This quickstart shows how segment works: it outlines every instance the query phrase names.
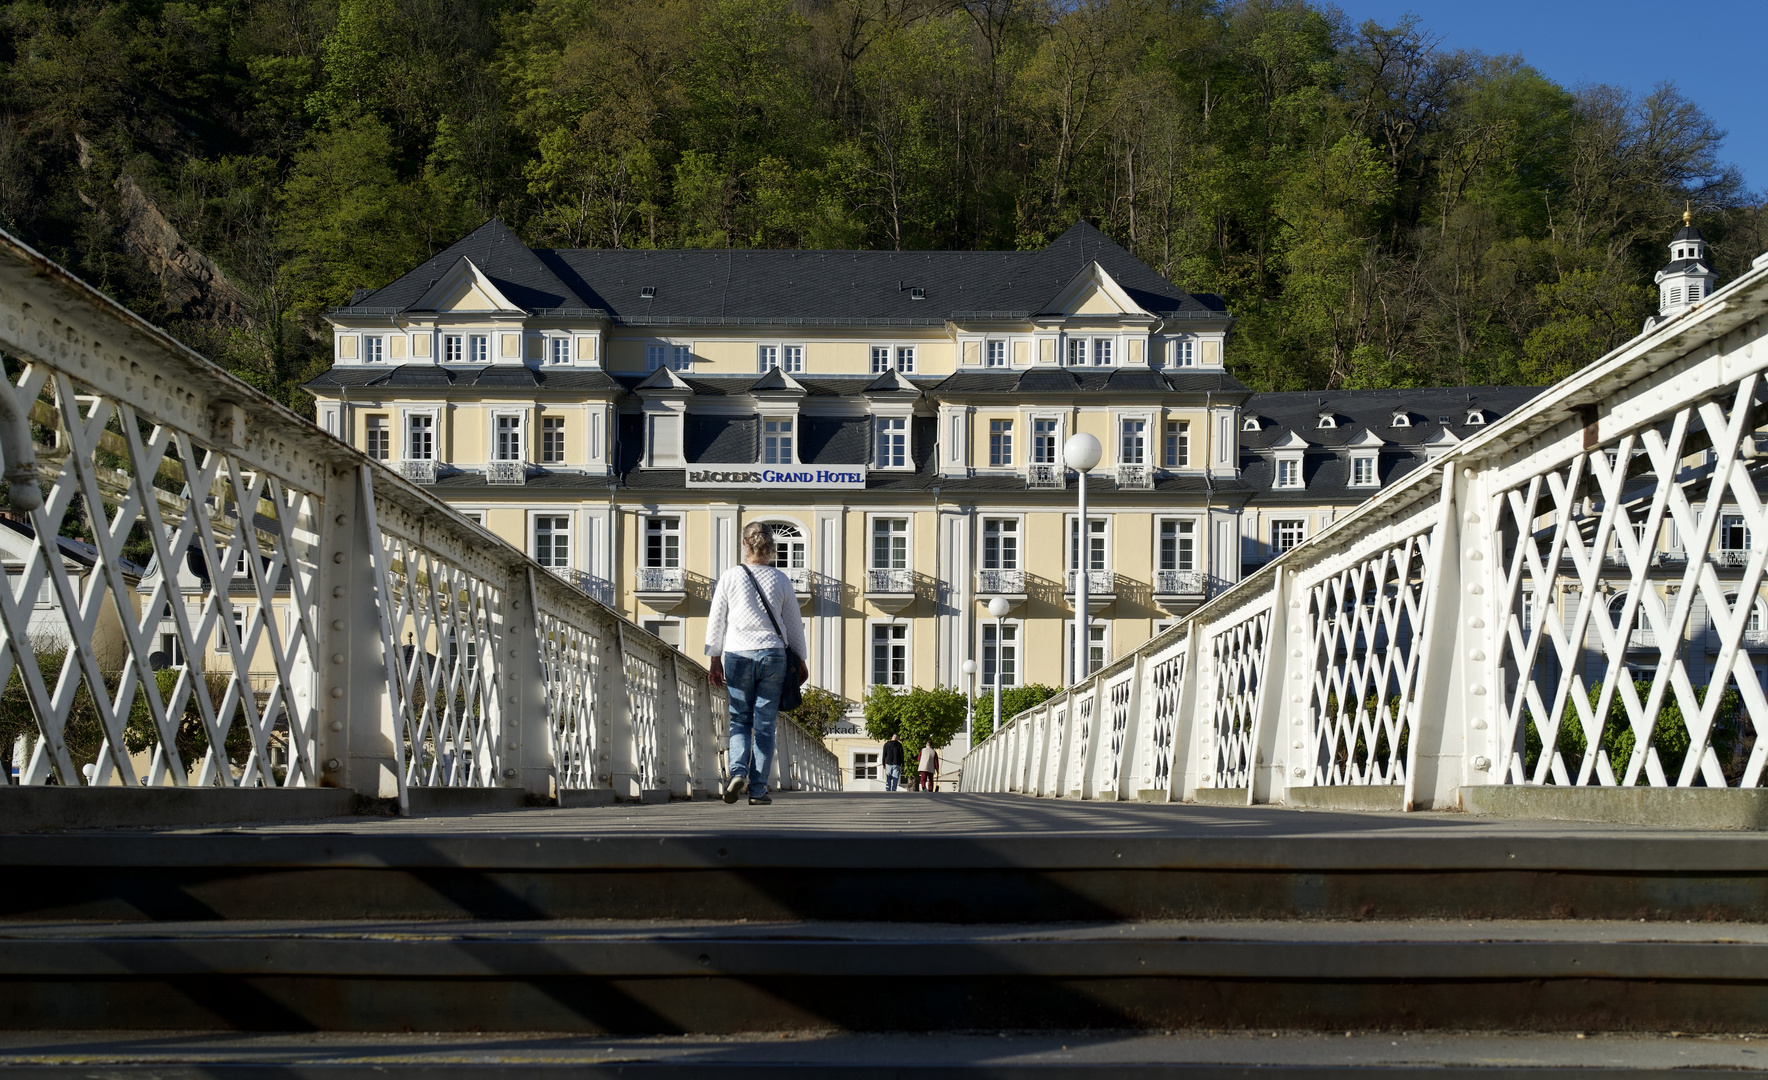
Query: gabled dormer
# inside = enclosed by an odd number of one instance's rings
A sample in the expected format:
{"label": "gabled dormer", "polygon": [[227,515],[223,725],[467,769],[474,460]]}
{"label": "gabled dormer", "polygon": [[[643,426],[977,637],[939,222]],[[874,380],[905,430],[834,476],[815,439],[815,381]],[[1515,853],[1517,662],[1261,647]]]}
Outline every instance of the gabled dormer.
{"label": "gabled dormer", "polygon": [[1274,490],[1299,490],[1304,488],[1303,456],[1306,449],[1310,446],[1309,442],[1294,431],[1289,431],[1285,437],[1270,447],[1273,455],[1272,486]]}
{"label": "gabled dormer", "polygon": [[641,399],[644,422],[644,451],[642,461],[646,468],[683,468],[686,464],[684,440],[685,435],[687,404],[694,392],[691,386],[670,368],[660,368],[637,385],[633,392]]}
{"label": "gabled dormer", "polygon": [[1459,437],[1447,428],[1443,428],[1422,443],[1427,455],[1427,460],[1435,460],[1448,452],[1462,441]]}
{"label": "gabled dormer", "polygon": [[511,300],[467,256],[461,256],[441,277],[436,280],[408,310],[412,312],[434,312],[440,314],[465,314],[517,318],[523,318],[527,313]]}
{"label": "gabled dormer", "polygon": [[1379,457],[1381,449],[1387,442],[1373,431],[1365,429],[1363,433],[1346,444],[1349,451],[1347,487],[1363,489],[1378,487],[1380,482]]}
{"label": "gabled dormer", "polygon": [[1081,269],[1045,306],[1045,313],[1065,316],[1153,318],[1152,314],[1141,307],[1098,262],[1094,261]]}

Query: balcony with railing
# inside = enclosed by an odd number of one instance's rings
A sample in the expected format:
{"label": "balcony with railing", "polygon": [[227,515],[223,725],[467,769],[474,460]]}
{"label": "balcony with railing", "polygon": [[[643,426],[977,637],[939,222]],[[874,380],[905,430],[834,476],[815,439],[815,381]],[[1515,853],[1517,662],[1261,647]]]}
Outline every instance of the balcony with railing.
{"label": "balcony with railing", "polygon": [[1751,549],[1745,548],[1723,548],[1712,553],[1712,557],[1716,566],[1726,568],[1743,568],[1747,566],[1752,553]]}
{"label": "balcony with railing", "polygon": [[401,475],[410,483],[422,485],[432,485],[436,482],[438,474],[438,463],[433,459],[409,459],[399,463]]}
{"label": "balcony with railing", "polygon": [[1025,570],[1021,569],[982,569],[977,571],[976,590],[979,595],[985,597],[1002,596],[1023,598],[1026,594]]}
{"label": "balcony with railing", "polygon": [[[1088,606],[1090,614],[1097,614],[1115,600],[1115,575],[1109,570],[1087,570]],[[1065,586],[1067,594],[1070,598],[1076,598],[1081,571],[1071,569],[1065,573]]]}
{"label": "balcony with railing", "polygon": [[1066,467],[1059,463],[1033,463],[1027,466],[1027,487],[1033,489],[1061,490],[1066,487]]}
{"label": "balcony with railing", "polygon": [[686,600],[686,571],[679,567],[637,567],[634,572],[634,595],[644,605],[661,614],[669,614],[678,609]]}
{"label": "balcony with railing", "polygon": [[527,463],[520,461],[494,461],[487,464],[486,474],[487,484],[497,486],[514,486],[525,485],[527,477]]}
{"label": "balcony with railing", "polygon": [[866,574],[866,599],[881,608],[892,613],[899,611],[913,601],[915,594],[915,584],[912,572],[906,569],[867,569]]}
{"label": "balcony with railing", "polygon": [[1116,468],[1116,484],[1119,489],[1136,490],[1147,490],[1153,488],[1153,468],[1146,464],[1119,464]]}

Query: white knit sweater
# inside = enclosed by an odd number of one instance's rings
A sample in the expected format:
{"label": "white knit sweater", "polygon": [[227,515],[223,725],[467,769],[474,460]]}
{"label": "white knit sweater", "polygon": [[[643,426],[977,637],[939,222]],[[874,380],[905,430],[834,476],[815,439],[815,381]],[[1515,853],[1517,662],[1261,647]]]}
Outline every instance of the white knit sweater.
{"label": "white knit sweater", "polygon": [[800,609],[789,578],[774,566],[746,564],[746,568],[765,594],[774,616],[785,634],[785,641],[776,632],[746,573],[744,563],[726,569],[716,584],[707,630],[705,651],[708,656],[718,656],[728,652],[751,652],[785,647],[794,650],[801,657],[808,657]]}

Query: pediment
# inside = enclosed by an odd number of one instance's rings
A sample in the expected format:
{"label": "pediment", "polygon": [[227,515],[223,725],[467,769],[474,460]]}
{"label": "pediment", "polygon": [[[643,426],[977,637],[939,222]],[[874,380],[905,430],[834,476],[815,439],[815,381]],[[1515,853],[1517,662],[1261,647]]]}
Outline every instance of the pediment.
{"label": "pediment", "polygon": [[777,367],[772,367],[749,388],[752,393],[765,392],[805,394],[806,388],[794,378]]}
{"label": "pediment", "polygon": [[1386,441],[1367,428],[1361,435],[1345,444],[1349,447],[1362,449],[1371,448],[1378,448],[1386,445]]}
{"label": "pediment", "polygon": [[482,313],[523,314],[522,309],[507,298],[469,258],[462,256],[444,275],[435,282],[413,306],[413,310],[453,313]]}
{"label": "pediment", "polygon": [[1447,429],[1442,429],[1424,441],[1423,445],[1431,447],[1456,445],[1463,440]]}
{"label": "pediment", "polygon": [[1290,431],[1284,439],[1271,445],[1269,449],[1276,451],[1299,451],[1304,450],[1311,444],[1293,431]]}
{"label": "pediment", "polygon": [[1046,306],[1047,311],[1068,316],[1109,316],[1116,315],[1147,316],[1151,314],[1132,300],[1127,292],[1095,261],[1078,272]]}
{"label": "pediment", "polygon": [[863,393],[896,392],[907,392],[919,396],[920,390],[897,370],[891,369],[883,373],[864,388]]}
{"label": "pediment", "polygon": [[635,391],[667,391],[692,394],[692,388],[672,368],[660,367],[649,375],[635,387]]}

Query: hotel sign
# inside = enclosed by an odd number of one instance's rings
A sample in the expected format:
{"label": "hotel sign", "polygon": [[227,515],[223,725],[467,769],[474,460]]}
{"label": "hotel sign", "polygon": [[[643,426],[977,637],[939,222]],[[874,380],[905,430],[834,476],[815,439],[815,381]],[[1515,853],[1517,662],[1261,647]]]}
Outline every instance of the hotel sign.
{"label": "hotel sign", "polygon": [[716,489],[749,488],[777,491],[809,491],[865,489],[867,480],[867,467],[858,465],[830,467],[781,467],[742,465],[689,466],[686,475],[687,488],[712,488]]}

